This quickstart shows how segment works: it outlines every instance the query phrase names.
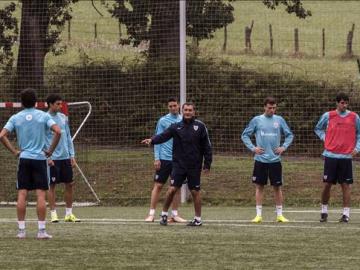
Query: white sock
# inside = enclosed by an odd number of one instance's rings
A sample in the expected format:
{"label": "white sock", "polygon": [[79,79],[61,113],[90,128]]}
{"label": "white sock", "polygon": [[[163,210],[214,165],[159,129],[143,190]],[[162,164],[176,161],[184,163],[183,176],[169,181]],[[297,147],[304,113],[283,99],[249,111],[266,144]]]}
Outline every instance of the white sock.
{"label": "white sock", "polygon": [[256,215],[258,216],[262,216],[262,205],[256,205]]}
{"label": "white sock", "polygon": [[343,210],[343,215],[347,215],[345,216],[350,217],[350,208],[348,207],[344,207]]}
{"label": "white sock", "polygon": [[155,209],[150,209],[149,211],[149,215],[154,216],[155,214]]}
{"label": "white sock", "polygon": [[72,208],[65,208],[66,211],[64,212],[66,212],[65,215],[71,215],[72,213]]}
{"label": "white sock", "polygon": [[166,212],[162,211],[161,216],[165,216],[163,215],[168,216],[168,212]]}
{"label": "white sock", "polygon": [[52,214],[56,214],[56,212],[57,214],[56,209],[52,210],[50,210],[51,215]]}
{"label": "white sock", "polygon": [[25,221],[18,221],[18,228],[21,230],[25,230]]}
{"label": "white sock", "polygon": [[196,216],[193,218],[197,220],[197,221],[201,221],[201,217]]}
{"label": "white sock", "polygon": [[178,211],[176,210],[172,210],[172,216],[174,216],[174,217],[178,215]]}
{"label": "white sock", "polygon": [[321,213],[328,213],[328,204],[322,204],[321,207]]}
{"label": "white sock", "polygon": [[46,225],[46,221],[38,221],[38,229],[41,230],[45,230]]}
{"label": "white sock", "polygon": [[282,214],[282,205],[276,205],[276,210],[277,216],[281,216]]}

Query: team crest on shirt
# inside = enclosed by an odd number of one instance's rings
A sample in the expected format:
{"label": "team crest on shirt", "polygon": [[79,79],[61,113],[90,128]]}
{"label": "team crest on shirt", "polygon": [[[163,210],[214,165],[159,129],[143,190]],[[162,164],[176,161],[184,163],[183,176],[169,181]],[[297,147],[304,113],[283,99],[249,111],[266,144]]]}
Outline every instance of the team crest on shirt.
{"label": "team crest on shirt", "polygon": [[324,175],[323,178],[325,180],[327,180],[328,176],[326,175]]}
{"label": "team crest on shirt", "polygon": [[197,131],[199,127],[200,126],[194,125],[193,127],[195,131]]}
{"label": "team crest on shirt", "polygon": [[278,122],[274,122],[273,125],[274,128],[279,128],[279,123]]}
{"label": "team crest on shirt", "polygon": [[252,179],[252,181],[256,181],[256,176],[253,176]]}
{"label": "team crest on shirt", "polygon": [[56,177],[53,177],[51,178],[53,183],[54,182],[56,181]]}
{"label": "team crest on shirt", "polygon": [[170,181],[172,186],[174,183],[174,179],[171,179]]}
{"label": "team crest on shirt", "polygon": [[155,176],[155,180],[158,180],[159,179],[159,175],[157,173]]}
{"label": "team crest on shirt", "polygon": [[32,120],[32,116],[33,115],[29,114],[25,116],[25,118],[27,121],[31,121]]}

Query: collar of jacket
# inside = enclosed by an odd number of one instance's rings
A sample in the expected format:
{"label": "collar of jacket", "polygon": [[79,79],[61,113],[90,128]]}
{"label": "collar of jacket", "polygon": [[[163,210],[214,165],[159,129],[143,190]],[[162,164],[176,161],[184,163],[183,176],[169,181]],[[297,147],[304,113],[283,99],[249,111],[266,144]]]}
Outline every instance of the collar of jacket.
{"label": "collar of jacket", "polygon": [[189,125],[193,123],[194,123],[195,119],[195,117],[190,118],[192,119],[187,120],[183,117],[182,121],[185,125]]}

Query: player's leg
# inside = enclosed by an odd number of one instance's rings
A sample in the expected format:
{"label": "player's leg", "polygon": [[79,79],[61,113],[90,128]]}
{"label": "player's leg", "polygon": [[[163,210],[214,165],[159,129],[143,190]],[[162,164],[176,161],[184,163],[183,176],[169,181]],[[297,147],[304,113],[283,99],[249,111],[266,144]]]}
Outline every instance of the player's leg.
{"label": "player's leg", "polygon": [[48,167],[46,160],[31,160],[32,168],[32,175],[34,182],[33,186],[36,191],[37,199],[37,206],[38,226],[38,230],[37,239],[49,239],[53,237],[51,235],[47,234],[46,229],[46,195],[49,188],[49,184]]}
{"label": "player's leg", "polygon": [[350,212],[351,190],[351,184],[343,183],[341,185],[343,197],[343,212],[342,216],[339,221],[342,222],[348,222],[350,217]]}
{"label": "player's leg", "polygon": [[48,193],[48,202],[50,210],[51,221],[52,223],[56,223],[59,222],[59,221],[56,209],[56,200],[55,189],[56,185],[55,184],[51,184]]}
{"label": "player's leg", "polygon": [[155,215],[156,207],[160,197],[160,194],[164,184],[163,183],[155,182],[154,181],[154,185],[151,194],[150,207],[148,215],[145,219],[146,222],[153,222],[155,218]]}
{"label": "player's leg", "polygon": [[170,175],[172,170],[171,161],[164,160],[160,160],[160,169],[156,171],[155,170],[154,179],[154,185],[151,194],[150,207],[148,215],[145,219],[146,222],[153,222],[155,219],[155,213],[157,204],[159,200],[161,191],[163,187]]}
{"label": "player's leg", "polygon": [[185,223],[188,221],[184,219],[179,215],[178,209],[180,205],[181,201],[181,189],[180,187],[176,193],[175,193],[171,206],[172,211],[171,215],[171,219],[168,221],[173,222]]}
{"label": "player's leg", "polygon": [[32,183],[31,174],[31,168],[28,159],[20,158],[18,165],[17,176],[17,180],[16,187],[18,191],[17,203],[16,210],[17,208],[18,228],[18,232],[17,237],[21,239],[26,238],[25,226],[26,206],[27,194],[31,187],[31,181]]}
{"label": "player's leg", "polygon": [[163,211],[162,209],[160,224],[163,225],[167,225],[168,211],[169,207],[172,202],[176,192],[181,188],[178,186],[170,186],[167,191],[165,201],[163,207]]}
{"label": "player's leg", "polygon": [[276,208],[277,217],[276,220],[278,222],[288,222],[289,220],[284,217],[283,214],[283,201],[282,182],[282,166],[281,162],[277,162],[273,163],[269,163],[269,177],[272,188],[273,186],[274,193],[274,197]]}
{"label": "player's leg", "polygon": [[352,160],[350,159],[342,159],[340,160],[339,161],[339,183],[341,184],[343,199],[343,212],[341,217],[339,221],[341,222],[345,222],[345,223],[349,222],[350,214],[351,192],[351,187],[353,183],[353,179]]}
{"label": "player's leg", "polygon": [[188,187],[191,193],[193,199],[195,215],[192,221],[191,221],[186,225],[191,226],[200,226],[202,225],[201,214],[201,206],[202,208],[201,201],[201,183],[200,185],[201,179],[200,181],[201,175],[201,168],[199,169],[189,169],[187,173]]}
{"label": "player's leg", "polygon": [[75,182],[74,184],[73,177],[73,172],[70,158],[65,160],[60,160],[59,163],[60,163],[59,168],[60,166],[59,175],[60,179],[58,180],[63,183],[64,183],[65,188],[64,193],[64,200],[66,205],[64,221],[67,222],[80,222],[80,218],[79,220],[73,213],[73,193]]}
{"label": "player's leg", "polygon": [[255,185],[255,189],[256,211],[256,215],[254,219],[252,219],[253,224],[254,223],[258,223],[262,222],[262,208],[264,193],[264,187],[267,183],[268,176],[269,173],[268,164],[257,161],[255,161],[254,165],[252,181]]}
{"label": "player's leg", "polygon": [[59,170],[58,165],[55,160],[54,162],[53,160],[53,165],[51,166],[49,166],[50,178],[50,187],[48,193],[48,201],[49,205],[51,222],[54,223],[60,222],[59,221],[59,220],[56,209],[56,197],[55,192],[56,184],[59,178],[59,173],[58,175]]}
{"label": "player's leg", "polygon": [[26,237],[25,229],[25,225],[26,207],[26,203],[27,193],[28,191],[24,189],[20,189],[22,190],[18,190],[17,207],[18,228],[19,230],[17,236],[17,238],[21,239]]}
{"label": "player's leg", "polygon": [[323,187],[321,195],[321,209],[320,222],[326,222],[328,218],[328,204],[330,199],[331,189],[333,184],[336,184],[338,176],[338,168],[337,170],[338,163],[338,159],[331,158],[325,157],[324,162],[323,184]]}
{"label": "player's leg", "polygon": [[173,166],[171,174],[172,179],[171,184],[168,189],[166,195],[165,201],[163,207],[163,211],[162,209],[160,224],[163,225],[167,225],[168,211],[169,208],[171,204],[176,193],[181,187],[186,178],[186,171],[180,167],[173,164]]}

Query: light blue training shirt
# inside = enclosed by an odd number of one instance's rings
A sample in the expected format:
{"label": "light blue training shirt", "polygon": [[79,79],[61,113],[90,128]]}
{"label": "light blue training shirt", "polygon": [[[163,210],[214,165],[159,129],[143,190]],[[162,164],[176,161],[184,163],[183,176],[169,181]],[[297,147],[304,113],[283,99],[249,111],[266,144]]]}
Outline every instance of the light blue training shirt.
{"label": "light blue training shirt", "polygon": [[[61,138],[56,148],[51,157],[52,160],[63,160],[71,158],[73,158],[75,155],[74,147],[73,142],[71,136],[69,125],[68,118],[65,114],[59,112],[57,113],[53,113],[47,112],[50,116],[55,122],[59,127],[61,130]],[[53,134],[50,130],[47,134],[47,148],[48,146],[49,148],[53,138]]]}
{"label": "light blue training shirt", "polygon": [[[164,143],[160,144],[154,146],[154,159],[157,160],[167,160],[172,161],[172,157],[173,139],[170,139],[170,140]],[[182,117],[178,114],[175,115],[170,113],[160,118],[157,124],[155,134],[156,132],[156,135],[160,134],[170,126],[171,124],[179,122],[182,120]]]}
{"label": "light blue training shirt", "polygon": [[20,158],[32,159],[39,160],[46,160],[46,157],[44,151],[46,149],[46,136],[52,126],[56,124],[54,120],[51,119],[50,115],[42,111],[38,110],[34,108],[25,109],[14,115],[9,119],[4,128],[10,132],[15,131],[16,133],[19,148],[21,152],[20,154]]}
{"label": "light blue training shirt", "polygon": [[[247,148],[254,152],[255,146],[260,147],[264,149],[264,153],[260,155],[255,154],[254,159],[261,162],[266,163],[272,163],[281,161],[281,157],[274,152],[276,148],[280,147],[281,135],[284,134],[285,140],[282,146],[286,149],[289,147],[292,142],[294,137],[291,131],[286,122],[281,116],[275,115],[269,117],[264,114],[255,117],[250,121],[248,125],[244,130],[242,134],[241,138]],[[255,133],[256,146],[251,142],[251,137]]]}
{"label": "light blue training shirt", "polygon": [[[326,131],[329,121],[329,112],[327,112],[322,115],[320,119],[316,125],[314,130],[317,136],[323,141],[325,141]],[[360,119],[357,113],[356,116],[356,145],[355,150],[360,153]],[[349,154],[338,154],[330,152],[325,149],[322,155],[326,157],[333,158],[344,158],[351,159],[353,155]],[[339,112],[340,117],[346,117],[350,112],[351,111],[347,110],[344,112]]]}

